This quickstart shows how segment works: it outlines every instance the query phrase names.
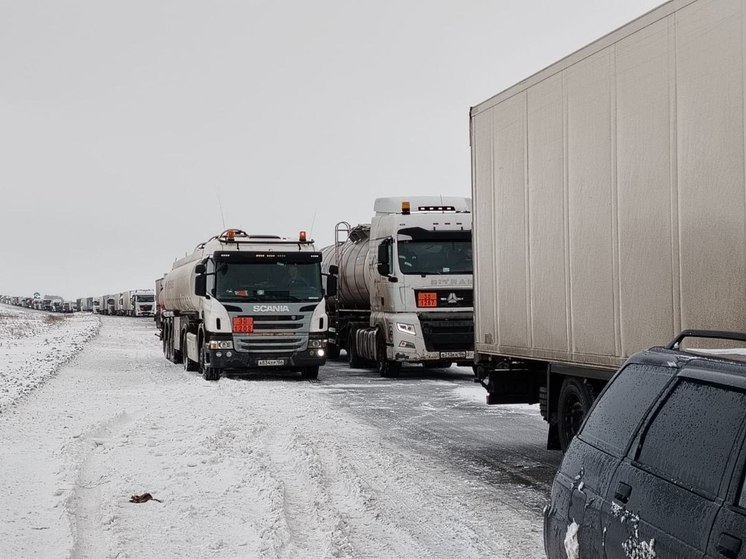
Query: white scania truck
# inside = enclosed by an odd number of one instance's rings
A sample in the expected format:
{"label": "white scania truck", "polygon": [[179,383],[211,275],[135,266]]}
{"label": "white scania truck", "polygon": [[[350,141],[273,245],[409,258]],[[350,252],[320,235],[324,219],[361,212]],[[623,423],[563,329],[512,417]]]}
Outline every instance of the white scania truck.
{"label": "white scania truck", "polygon": [[161,333],[164,355],[174,363],[183,363],[186,370],[199,370],[206,380],[218,380],[224,370],[234,374],[254,370],[299,370],[306,379],[315,379],[326,355],[327,322],[321,282],[321,255],[302,232],[297,240],[278,237],[249,235],[240,230],[230,229],[197,246],[193,253],[175,262],[172,270],[164,276],[159,298],[162,302]]}
{"label": "white scania truck", "polygon": [[746,331],[746,152],[743,145],[746,134],[746,44],[743,39],[746,9],[740,0],[674,0],[665,4],[471,109],[471,132],[475,260],[475,341],[477,372],[488,391],[488,404],[540,402],[541,412],[549,424],[548,446],[565,448],[579,428],[592,403],[617,368],[636,351],[669,342],[685,329]]}
{"label": "white scania truck", "polygon": [[390,197],[376,199],[371,224],[352,227],[346,222],[338,223],[335,232],[335,244],[322,249],[329,321],[329,356],[338,357],[340,350],[345,350],[351,367],[362,367],[368,362],[375,362],[380,375],[390,377],[399,374],[402,363],[420,363],[426,366],[448,366],[454,362],[471,366],[473,358],[473,332],[471,234],[471,202],[469,198],[427,196],[423,197]]}

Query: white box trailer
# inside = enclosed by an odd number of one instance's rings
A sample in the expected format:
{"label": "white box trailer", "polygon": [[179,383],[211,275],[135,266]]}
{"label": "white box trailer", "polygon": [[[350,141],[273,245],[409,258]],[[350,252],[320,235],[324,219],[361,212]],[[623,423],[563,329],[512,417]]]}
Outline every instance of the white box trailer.
{"label": "white box trailer", "polygon": [[475,342],[477,374],[488,390],[488,403],[540,401],[542,413],[550,424],[549,447],[566,446],[593,400],[615,369],[637,350],[666,343],[685,328],[746,331],[746,151],[745,147],[746,59],[743,37],[746,15],[741,0],[672,0],[471,109],[472,188],[474,203],[475,285]]}

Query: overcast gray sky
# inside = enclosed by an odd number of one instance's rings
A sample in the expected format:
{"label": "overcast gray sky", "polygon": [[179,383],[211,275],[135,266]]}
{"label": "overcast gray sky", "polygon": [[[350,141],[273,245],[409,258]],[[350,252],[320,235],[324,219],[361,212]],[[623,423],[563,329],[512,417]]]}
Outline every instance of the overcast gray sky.
{"label": "overcast gray sky", "polygon": [[0,0],[0,294],[29,295],[36,291],[74,298],[152,287],[155,279],[170,269],[174,259],[223,229],[224,224],[254,233],[293,236],[301,229],[310,230],[320,248],[332,242],[335,222],[368,223],[376,196],[421,194],[470,195],[468,109],[662,3],[657,0],[384,0],[206,1]]}

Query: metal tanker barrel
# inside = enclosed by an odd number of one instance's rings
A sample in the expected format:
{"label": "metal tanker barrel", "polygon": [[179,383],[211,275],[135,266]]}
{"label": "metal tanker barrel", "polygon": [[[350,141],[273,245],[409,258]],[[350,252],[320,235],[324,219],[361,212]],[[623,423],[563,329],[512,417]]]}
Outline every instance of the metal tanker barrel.
{"label": "metal tanker barrel", "polygon": [[369,244],[369,226],[361,225],[351,229],[347,240],[340,244],[328,246],[322,249],[322,272],[327,275],[331,264],[338,267],[337,300],[339,308],[358,309],[370,309],[369,291],[368,287],[370,270],[366,264]]}
{"label": "metal tanker barrel", "polygon": [[201,260],[198,254],[174,262],[174,268],[162,279],[162,290],[161,294],[164,310],[178,313],[198,312],[201,307],[201,298],[194,294],[195,286],[195,268]]}

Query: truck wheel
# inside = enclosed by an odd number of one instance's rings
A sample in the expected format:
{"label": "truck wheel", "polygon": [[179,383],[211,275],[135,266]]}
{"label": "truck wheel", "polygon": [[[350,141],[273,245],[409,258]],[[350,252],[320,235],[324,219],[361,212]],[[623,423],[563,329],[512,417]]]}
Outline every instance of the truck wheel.
{"label": "truck wheel", "polygon": [[301,371],[303,379],[310,380],[314,380],[318,378],[319,366],[311,366],[307,367],[304,367]]}
{"label": "truck wheel", "polygon": [[199,347],[199,356],[198,369],[201,374],[206,381],[215,381],[219,380],[222,371],[218,368],[207,366],[205,362],[204,352],[205,352],[203,341],[200,334]]}
{"label": "truck wheel", "polygon": [[382,333],[377,338],[377,349],[376,353],[377,361],[377,369],[381,377],[398,377],[401,369],[401,363],[399,362],[388,360],[386,354],[386,345]]}
{"label": "truck wheel", "polygon": [[578,432],[594,401],[594,393],[591,385],[579,379],[567,377],[563,381],[559,394],[558,409],[558,420],[559,442],[564,453],[572,439]]}
{"label": "truck wheel", "polygon": [[357,352],[356,341],[356,330],[351,329],[350,333],[348,337],[348,344],[347,351],[349,367],[354,369],[357,368],[362,368],[363,364],[363,359],[359,356]]}
{"label": "truck wheel", "polygon": [[203,376],[204,380],[209,381],[218,381],[221,375],[221,371],[219,368],[209,367],[204,367],[203,372]]}

